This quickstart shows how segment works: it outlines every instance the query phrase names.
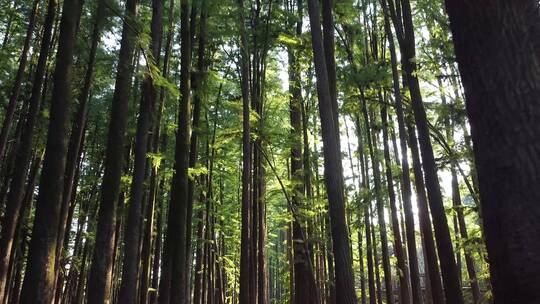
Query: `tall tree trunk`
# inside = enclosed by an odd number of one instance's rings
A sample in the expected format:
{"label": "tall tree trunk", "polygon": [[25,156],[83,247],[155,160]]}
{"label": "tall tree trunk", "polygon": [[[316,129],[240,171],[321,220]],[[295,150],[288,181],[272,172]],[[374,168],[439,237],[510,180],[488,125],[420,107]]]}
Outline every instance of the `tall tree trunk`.
{"label": "tall tree trunk", "polygon": [[50,0],[44,25],[39,56],[34,77],[31,96],[28,102],[29,106],[17,151],[15,162],[19,167],[15,170],[11,180],[9,193],[7,198],[6,209],[2,222],[2,226],[0,242],[0,303],[6,295],[6,278],[11,262],[11,249],[13,245],[13,239],[18,222],[20,218],[20,210],[24,193],[24,183],[31,155],[34,131],[40,106],[42,85],[43,84],[52,37],[52,31],[56,15],[57,6],[58,4],[56,0]]}
{"label": "tall tree trunk", "polygon": [[176,139],[174,173],[172,181],[168,221],[164,250],[162,273],[160,285],[160,304],[183,304],[186,300],[186,259],[187,255],[186,240],[186,219],[188,204],[188,181],[190,120],[191,115],[190,94],[191,40],[189,21],[189,4],[187,0],[182,0],[181,5],[181,72],[180,89],[181,95],[178,112],[178,127]]}
{"label": "tall tree trunk", "polygon": [[[206,70],[208,65],[206,57],[207,37],[207,29],[208,7],[207,0],[203,0],[200,5],[200,12],[198,36],[197,63],[197,73],[195,76],[193,86],[194,94],[193,99],[194,99],[192,123],[192,131],[190,140],[189,161],[189,168],[196,168],[198,155],[197,150],[200,123],[200,116],[203,99],[203,89],[207,74]],[[186,298],[191,299],[191,288],[190,279],[192,259],[192,223],[195,185],[192,179],[188,180],[188,204],[186,230],[186,247],[187,253],[185,274],[186,274]],[[196,12],[193,8],[192,15]],[[190,19],[194,22],[194,16]],[[192,33],[193,37],[195,33]]]}
{"label": "tall tree trunk", "polygon": [[245,26],[244,1],[238,0],[240,35],[240,74],[243,107],[242,114],[243,129],[242,142],[242,165],[241,216],[242,220],[241,229],[240,272],[240,304],[251,304],[250,290],[250,284],[255,283],[250,281],[250,268],[252,256],[251,255],[250,245],[252,236],[251,227],[251,153],[250,126],[250,105],[249,98],[250,94],[249,83],[249,57],[247,35]]}
{"label": "tall tree trunk", "polygon": [[430,293],[432,297],[432,303],[437,304],[444,304],[443,288],[441,284],[439,268],[437,261],[437,255],[435,247],[431,222],[429,215],[429,210],[423,175],[421,165],[420,154],[418,150],[418,145],[414,127],[410,123],[409,128],[409,145],[411,149],[411,153],[413,162],[413,168],[415,176],[416,192],[417,196],[419,219],[423,242],[425,249],[424,256],[426,263],[426,270],[429,276],[429,281]]}
{"label": "tall tree trunk", "polygon": [[82,0],[69,0],[64,2],[62,20],[60,24],[60,31],[56,64],[54,73],[50,120],[42,172],[40,178],[39,194],[37,200],[32,235],[27,262],[27,270],[21,292],[21,303],[49,303],[53,300],[55,288],[55,267],[58,233],[63,194],[65,166],[67,151],[66,135],[69,118],[69,109],[71,101],[71,72],[75,42],[75,36],[82,6]]}
{"label": "tall tree trunk", "polygon": [[[408,138],[405,123],[405,119],[401,93],[397,58],[393,36],[389,25],[388,16],[388,8],[385,0],[383,3],[383,10],[385,17],[385,30],[389,43],[393,85],[394,100],[395,104],[400,144],[401,160],[401,190],[405,219],[405,225],[408,253],[409,267],[411,282],[412,304],[422,304],[422,296],[417,252],[414,216],[412,206],[411,197],[412,191],[410,175],[410,169],[408,156],[407,139]],[[400,27],[396,26],[397,30]]]}
{"label": "tall tree trunk", "polygon": [[388,129],[389,129],[387,107],[383,104],[381,107],[381,113],[383,136],[383,140],[386,177],[391,215],[392,227],[394,242],[394,248],[397,260],[397,271],[400,283],[400,304],[406,304],[410,303],[410,295],[407,277],[408,270],[405,259],[403,245],[400,231],[399,222],[394,185],[391,157],[390,155]]}
{"label": "tall tree trunk", "polygon": [[[147,154],[149,146],[150,135],[149,133],[152,128],[155,103],[157,92],[150,70],[152,66],[148,65],[146,74],[141,87],[142,93],[140,100],[139,110],[134,151],[134,160],[133,175],[131,185],[129,206],[127,222],[125,228],[126,233],[124,242],[122,279],[120,288],[118,301],[121,303],[135,303],[138,289],[139,269],[139,264],[143,230],[142,230],[145,190],[144,183],[148,175],[148,167]],[[162,0],[154,0],[152,4],[151,37],[150,48],[152,57],[156,65],[158,64],[160,55],[162,34],[163,4]],[[149,223],[152,223],[153,213],[151,211]],[[140,293],[147,293],[146,287],[144,290],[139,290]],[[152,225],[150,224],[149,234],[152,230]]]}
{"label": "tall tree trunk", "polygon": [[[452,200],[454,211],[454,231],[457,245],[455,246],[458,248],[461,238],[461,242],[468,240],[468,234],[463,211],[463,206],[461,200],[461,196],[459,186],[459,182],[454,162],[451,162],[450,166],[452,195]],[[474,263],[474,259],[469,248],[464,248],[466,266],[469,277],[469,281],[473,298],[475,304],[480,303],[482,297]],[[444,123],[446,131],[447,142],[451,149],[454,145],[453,121],[451,121],[449,117],[444,119]],[[441,99],[443,105],[448,106],[442,79],[438,77],[438,82]],[[461,282],[461,257],[460,259],[459,248],[456,252],[456,259]]]}
{"label": "tall tree trunk", "polygon": [[400,43],[403,56],[402,64],[406,77],[411,97],[411,102],[415,121],[417,128],[420,147],[423,163],[426,187],[431,214],[433,218],[434,229],[443,280],[444,290],[446,299],[449,303],[464,304],[463,296],[459,281],[452,242],[446,216],[440,187],[438,179],[437,168],[429,132],[427,117],[422,98],[417,72],[414,29],[410,1],[408,0],[401,0],[401,4],[403,20],[403,28],[406,39]]}
{"label": "tall tree trunk", "polygon": [[160,265],[162,253],[162,248],[163,213],[164,215],[163,197],[162,192],[164,187],[164,183],[163,178],[160,182],[158,193],[159,193],[158,198],[159,205],[158,208],[156,226],[156,238],[155,242],[154,249],[152,276],[152,287],[154,290],[154,292],[150,293],[148,303],[153,304],[157,303],[158,297],[157,291],[159,286]]}
{"label": "tall tree trunk", "polygon": [[91,43],[86,72],[85,71],[84,82],[79,98],[79,102],[78,109],[74,118],[71,130],[71,134],[68,146],[64,182],[63,192],[58,234],[56,254],[56,276],[59,276],[59,264],[62,253],[66,229],[70,229],[70,222],[68,218],[72,193],[76,191],[77,185],[75,181],[75,177],[78,165],[78,160],[82,152],[88,110],[88,106],[93,79],[93,74],[95,65],[97,49],[100,40],[101,26],[105,8],[105,2],[99,1],[94,19]]}
{"label": "tall tree trunk", "polygon": [[381,176],[379,164],[377,147],[377,132],[375,132],[376,118],[373,110],[368,108],[362,91],[362,99],[365,125],[366,129],[366,134],[373,173],[375,198],[378,217],[379,232],[381,238],[382,258],[385,286],[386,302],[390,304],[394,303],[393,298],[392,282],[388,246],[388,241],[386,225],[386,221],[384,215],[384,209],[381,185]]}
{"label": "tall tree trunk", "polygon": [[22,285],[23,274],[25,267],[25,253],[27,250],[27,237],[29,233],[29,229],[27,226],[30,219],[29,215],[31,214],[32,204],[34,198],[35,186],[39,171],[41,167],[41,155],[33,156],[32,167],[30,170],[23,200],[23,205],[20,211],[21,215],[21,219],[18,224],[15,234],[14,239],[16,243],[12,248],[12,252],[11,254],[14,259],[9,273],[7,277],[8,287],[11,279],[14,286],[11,288],[9,297],[4,297],[4,304],[8,300],[13,303],[19,303],[20,292]]}
{"label": "tall tree trunk", "polygon": [[86,295],[89,303],[111,303],[111,282],[114,254],[115,233],[118,199],[119,201],[120,179],[123,171],[125,151],[125,133],[127,122],[127,111],[130,98],[133,72],[133,63],[137,31],[129,21],[136,20],[137,10],[137,0],[127,0],[125,9],[119,59],[116,76],[115,86],[111,110],[105,160],[105,169],[101,189],[101,199],[98,218],[96,237]]}
{"label": "tall tree trunk", "polygon": [[537,241],[540,229],[538,218],[539,211],[540,189],[537,185],[540,168],[538,139],[540,132],[537,124],[540,106],[538,101],[540,70],[538,63],[537,22],[539,14],[536,1],[478,1],[473,3],[458,0],[446,1],[455,47],[456,55],[465,89],[467,111],[470,121],[479,183],[483,221],[490,264],[491,279],[495,303],[535,303],[540,301],[540,290],[536,284],[540,279],[540,246]]}
{"label": "tall tree trunk", "polygon": [[[302,183],[303,172],[302,161],[302,134],[301,87],[299,66],[300,64],[296,57],[298,52],[290,47],[288,51],[289,61],[289,91],[291,96],[290,101],[290,120],[292,129],[290,135],[293,145],[291,149],[291,179],[294,186],[295,184],[291,198],[293,206],[293,212],[298,213],[297,210],[301,210],[303,197],[302,194],[304,187]],[[294,295],[296,304],[311,303],[315,303],[318,301],[316,291],[315,279],[306,242],[307,237],[304,233],[302,225],[305,220],[299,218],[300,222],[295,219],[292,224],[292,228],[294,267]],[[299,219],[297,214],[294,218]]]}
{"label": "tall tree trunk", "polygon": [[343,181],[342,170],[339,147],[339,136],[335,136],[340,132],[336,128],[337,123],[335,119],[336,114],[333,105],[327,67],[323,45],[318,1],[308,0],[308,7],[314,56],[314,61],[317,79],[317,89],[324,147],[325,171],[325,181],[328,194],[332,238],[335,263],[335,288],[340,291],[336,294],[336,302],[346,304],[357,302],[354,286],[354,280],[351,255],[349,248],[349,240],[345,217]]}

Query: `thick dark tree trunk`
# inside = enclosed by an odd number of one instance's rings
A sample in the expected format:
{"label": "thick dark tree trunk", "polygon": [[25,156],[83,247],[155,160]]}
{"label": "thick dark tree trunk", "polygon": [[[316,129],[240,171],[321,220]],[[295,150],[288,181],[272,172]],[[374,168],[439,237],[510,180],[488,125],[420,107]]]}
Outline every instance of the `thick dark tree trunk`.
{"label": "thick dark tree trunk", "polygon": [[66,0],[63,5],[63,13],[61,22],[57,56],[54,74],[49,126],[43,167],[40,179],[39,193],[37,200],[31,241],[28,256],[26,273],[21,292],[21,303],[51,303],[54,296],[56,276],[55,271],[55,265],[59,225],[63,194],[65,166],[67,151],[66,135],[69,118],[69,109],[71,101],[71,72],[75,42],[75,36],[83,1],[77,0]]}
{"label": "thick dark tree trunk", "polygon": [[78,109],[73,120],[67,154],[63,193],[56,252],[56,275],[59,276],[59,267],[60,259],[62,254],[66,230],[69,231],[71,221],[67,221],[70,210],[70,204],[72,197],[72,193],[76,192],[77,185],[75,178],[80,156],[82,152],[88,110],[88,106],[93,79],[93,74],[95,65],[97,49],[100,40],[101,26],[105,8],[103,1],[99,1],[94,20],[91,43],[86,72],[85,71],[84,82],[79,98],[79,102]]}
{"label": "thick dark tree trunk", "polygon": [[491,278],[495,303],[536,303],[540,301],[540,290],[537,283],[540,279],[540,245],[538,241],[540,228],[538,217],[540,213],[540,189],[538,185],[540,168],[539,119],[540,67],[538,63],[538,3],[532,0],[524,1],[476,1],[472,3],[458,0],[445,1],[451,24],[457,59],[465,88],[467,110],[471,125],[482,206],[483,221],[490,264]]}
{"label": "thick dark tree trunk", "polygon": [[308,0],[308,7],[314,56],[314,61],[317,79],[317,89],[324,147],[325,171],[325,181],[328,195],[335,266],[335,288],[340,292],[336,292],[336,302],[345,304],[357,302],[354,286],[354,278],[352,268],[352,263],[347,226],[345,220],[345,211],[342,169],[339,147],[339,131],[335,129],[338,122],[335,121],[336,111],[333,107],[330,85],[322,38],[321,26],[318,1]]}
{"label": "thick dark tree trunk", "polygon": [[117,211],[120,187],[120,179],[123,171],[125,151],[125,133],[127,122],[127,115],[132,83],[134,53],[136,41],[136,29],[126,20],[136,20],[137,10],[137,0],[127,0],[125,7],[124,20],[121,42],[120,52],[110,118],[105,159],[105,169],[101,189],[101,199],[99,211],[95,244],[86,295],[89,303],[111,303],[111,283],[113,264],[115,239],[120,236],[115,236]]}

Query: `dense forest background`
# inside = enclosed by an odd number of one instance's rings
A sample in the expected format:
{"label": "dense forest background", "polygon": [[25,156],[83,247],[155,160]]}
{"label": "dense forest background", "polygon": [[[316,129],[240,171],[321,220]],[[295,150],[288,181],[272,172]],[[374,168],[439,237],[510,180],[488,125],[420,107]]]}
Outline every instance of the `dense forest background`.
{"label": "dense forest background", "polygon": [[538,56],[539,13],[537,1],[475,0],[207,0],[0,0],[0,215],[0,304],[17,303],[303,304],[381,304],[540,303],[540,157],[540,62]]}

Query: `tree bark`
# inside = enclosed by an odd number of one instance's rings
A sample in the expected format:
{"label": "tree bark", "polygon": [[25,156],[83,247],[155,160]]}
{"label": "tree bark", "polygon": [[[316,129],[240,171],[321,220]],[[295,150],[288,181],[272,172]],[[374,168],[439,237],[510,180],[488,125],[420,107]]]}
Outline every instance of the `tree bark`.
{"label": "tree bark", "polygon": [[21,303],[49,303],[53,300],[55,289],[55,266],[58,231],[63,193],[65,166],[67,151],[66,135],[69,118],[69,109],[71,101],[71,72],[75,42],[75,36],[82,6],[82,0],[69,0],[64,2],[62,19],[60,25],[60,30],[56,65],[54,73],[52,97],[50,112],[50,119],[42,172],[40,178],[39,192],[36,205],[32,235],[27,262],[27,270],[21,292]]}
{"label": "tree bark", "polygon": [[247,35],[245,26],[244,7],[244,0],[238,0],[240,35],[240,76],[242,96],[242,119],[243,123],[242,148],[242,167],[241,214],[242,222],[240,262],[240,291],[239,304],[250,304],[251,299],[250,292],[251,290],[250,285],[256,282],[250,282],[250,267],[252,258],[250,247],[252,235],[251,228],[251,151],[250,128],[250,105],[249,98],[250,94],[249,83],[249,68],[248,64],[249,58]]}
{"label": "tree bark", "polygon": [[340,291],[336,293],[336,302],[346,304],[357,302],[354,285],[351,254],[349,248],[349,240],[345,217],[344,198],[342,168],[340,156],[338,131],[336,127],[337,123],[334,117],[338,115],[333,108],[331,91],[328,78],[328,72],[323,45],[318,1],[308,0],[308,7],[311,29],[312,43],[317,81],[317,89],[324,147],[325,171],[325,181],[328,194],[332,238],[335,263],[335,288]]}
{"label": "tree bark", "polygon": [[452,242],[446,216],[440,187],[438,179],[437,168],[429,132],[427,117],[422,98],[417,72],[415,44],[415,38],[410,2],[409,0],[401,0],[401,4],[403,19],[403,28],[406,39],[400,43],[403,56],[402,64],[406,77],[411,97],[411,102],[415,121],[418,132],[418,136],[423,163],[426,187],[431,214],[433,218],[433,223],[441,269],[446,300],[450,303],[463,304],[464,302],[463,296],[459,281]]}
{"label": "tree bark", "polygon": [[127,111],[130,98],[133,70],[133,64],[136,35],[136,29],[129,25],[127,20],[135,20],[137,13],[137,0],[127,0],[124,15],[125,20],[123,25],[120,52],[110,118],[105,159],[105,169],[101,189],[101,199],[99,211],[95,244],[86,295],[89,303],[111,303],[111,284],[114,254],[116,218],[120,187],[120,179],[123,171],[125,151],[125,133],[127,122]]}
{"label": "tree bark", "polygon": [[467,111],[470,121],[479,183],[482,212],[495,303],[535,303],[540,301],[540,290],[536,284],[540,279],[540,248],[538,241],[540,225],[538,221],[540,190],[537,186],[540,167],[539,155],[540,147],[538,140],[540,132],[537,122],[540,108],[538,99],[540,71],[538,63],[538,45],[536,35],[539,31],[537,24],[539,14],[536,1],[479,1],[472,3],[456,0],[446,2],[452,31],[456,54],[465,89]]}
{"label": "tree bark", "polygon": [[40,51],[32,88],[31,96],[28,102],[29,105],[15,159],[15,164],[19,165],[18,169],[14,171],[11,182],[6,204],[6,210],[2,222],[2,226],[0,244],[0,303],[6,295],[6,278],[11,262],[11,249],[13,245],[13,238],[17,224],[20,218],[20,210],[24,193],[24,183],[31,155],[34,131],[40,106],[41,94],[52,37],[52,31],[56,15],[56,9],[58,4],[56,0],[50,0],[48,6],[41,43]]}
{"label": "tree bark", "polygon": [[171,191],[166,239],[165,239],[159,300],[159,304],[183,304],[186,300],[186,259],[187,255],[186,240],[186,220],[188,204],[188,182],[190,118],[191,117],[190,94],[191,40],[189,21],[189,4],[187,0],[182,0],[180,5],[181,9],[181,65],[180,86],[181,96],[178,111],[178,128],[176,136],[175,160]]}

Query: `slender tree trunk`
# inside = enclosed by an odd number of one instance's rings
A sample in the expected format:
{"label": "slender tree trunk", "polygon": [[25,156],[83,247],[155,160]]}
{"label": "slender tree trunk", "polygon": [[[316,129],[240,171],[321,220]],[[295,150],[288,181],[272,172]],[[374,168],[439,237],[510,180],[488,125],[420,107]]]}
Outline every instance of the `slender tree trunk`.
{"label": "slender tree trunk", "polygon": [[160,265],[162,253],[162,244],[163,216],[164,210],[163,201],[163,197],[162,193],[164,186],[164,181],[161,179],[158,192],[159,193],[158,198],[159,205],[158,208],[156,226],[156,238],[154,248],[154,256],[152,274],[152,287],[154,290],[154,292],[150,293],[148,303],[153,304],[157,303],[158,297],[157,291],[159,286]]}
{"label": "slender tree trunk", "polygon": [[178,112],[178,127],[176,139],[174,173],[172,181],[167,230],[164,249],[163,263],[160,287],[160,304],[183,304],[186,300],[186,259],[187,255],[186,240],[186,220],[188,204],[188,182],[190,118],[191,117],[190,94],[191,41],[189,22],[189,4],[187,0],[181,0],[181,40],[182,44],[181,55],[181,76],[180,87],[181,95]]}
{"label": "slender tree trunk", "polygon": [[[152,128],[155,103],[157,92],[150,71],[151,66],[147,66],[148,71],[142,84],[142,95],[140,99],[139,112],[134,151],[134,162],[133,175],[131,184],[128,217],[125,229],[126,233],[125,235],[122,278],[118,299],[120,303],[135,303],[137,296],[139,273],[139,264],[142,236],[143,230],[142,230],[145,190],[144,183],[147,177],[148,167],[147,154],[149,146],[150,135],[149,132]],[[160,55],[162,34],[163,2],[160,0],[154,0],[153,5],[151,25],[151,37],[150,48],[152,52],[152,57],[158,65]],[[147,293],[146,287],[144,290],[139,290],[140,293]],[[148,232],[151,233],[152,227],[151,223]],[[150,212],[150,219],[153,218],[153,212]]]}
{"label": "slender tree trunk", "polygon": [[203,263],[204,247],[202,243],[205,233],[205,228],[204,221],[205,215],[203,210],[200,210],[198,217],[198,223],[196,249],[196,257],[195,268],[194,285],[194,289],[193,304],[202,304],[202,292],[203,278],[202,274],[203,270]]}
{"label": "slender tree trunk", "polygon": [[[290,135],[293,145],[291,149],[291,179],[295,186],[291,198],[293,206],[293,212],[297,213],[302,207],[303,198],[302,194],[306,185],[302,184],[303,176],[303,172],[302,137],[302,98],[300,72],[300,63],[297,58],[298,51],[290,46],[288,50],[289,64],[288,69],[289,74],[290,112],[290,120],[292,129]],[[310,256],[306,244],[307,237],[304,233],[302,226],[304,219],[299,222],[295,220],[292,224],[293,252],[294,268],[294,295],[296,304],[311,303],[317,303],[317,298],[315,280],[315,275],[310,260]],[[301,34],[301,29],[302,22],[299,18],[295,27],[297,36]],[[301,1],[297,1],[298,16],[302,16],[301,11]],[[294,217],[297,219],[298,215]]]}
{"label": "slender tree trunk", "polygon": [[[207,37],[207,29],[208,5],[206,0],[202,0],[200,11],[198,38],[197,63],[197,73],[195,76],[193,86],[194,94],[193,99],[194,99],[192,123],[192,131],[190,140],[189,163],[189,168],[195,168],[198,156],[197,149],[200,124],[200,116],[203,99],[203,90],[207,72],[206,70],[208,65],[206,57]],[[191,299],[191,289],[190,278],[192,258],[192,222],[194,198],[194,193],[195,185],[191,178],[188,182],[188,204],[186,230],[186,249],[188,255],[186,261],[186,286],[186,298]],[[193,9],[192,15],[196,12]],[[194,22],[194,16],[191,21]]]}
{"label": "slender tree trunk", "polygon": [[137,0],[128,0],[125,7],[124,20],[121,42],[120,52],[110,118],[105,159],[105,169],[101,189],[101,199],[99,211],[95,244],[87,289],[87,298],[89,303],[111,303],[111,281],[113,265],[115,239],[120,236],[115,236],[116,218],[120,187],[120,179],[123,171],[124,161],[124,153],[125,133],[127,122],[127,111],[130,98],[133,70],[133,63],[136,35],[136,30],[132,25],[128,25],[127,20],[136,20],[137,10]]}
{"label": "slender tree trunk", "polygon": [[245,26],[244,7],[244,0],[238,0],[240,32],[240,74],[243,110],[242,113],[243,128],[242,145],[242,176],[241,205],[242,228],[241,233],[240,270],[240,304],[251,304],[250,285],[256,282],[250,282],[250,266],[252,257],[250,247],[252,235],[251,228],[251,165],[251,152],[250,129],[250,105],[249,98],[250,94],[249,83],[249,68],[248,64],[249,58],[247,35]]}
{"label": "slender tree trunk", "polygon": [[381,112],[383,136],[383,140],[386,178],[388,191],[389,201],[391,213],[392,228],[394,240],[394,248],[397,260],[397,271],[400,283],[400,303],[406,304],[410,303],[410,295],[407,277],[408,270],[405,259],[403,245],[401,237],[396,200],[393,177],[391,157],[390,155],[388,129],[389,129],[387,107],[383,104],[381,107]]}
{"label": "slender tree trunk", "polygon": [[438,179],[437,168],[429,132],[427,117],[423,102],[417,73],[415,45],[414,32],[410,2],[409,0],[401,0],[401,4],[403,17],[403,28],[406,39],[401,44],[401,48],[403,56],[402,64],[406,77],[411,97],[411,102],[418,133],[421,154],[422,156],[425,179],[431,214],[433,218],[434,229],[443,280],[445,296],[447,301],[450,303],[460,304],[464,303],[463,296],[459,281],[452,242],[446,216],[440,187]]}
{"label": "slender tree trunk", "polygon": [[430,291],[432,298],[432,303],[437,304],[444,304],[443,288],[441,284],[440,274],[437,259],[437,255],[433,235],[431,221],[429,215],[429,210],[427,202],[427,198],[422,170],[421,166],[420,155],[418,148],[417,140],[414,127],[410,123],[409,128],[409,145],[411,149],[415,178],[419,218],[425,252],[426,268],[429,275]]}
{"label": "slender tree trunk", "polygon": [[[9,134],[15,113],[17,101],[20,94],[23,79],[28,57],[28,54],[35,26],[39,5],[39,0],[34,0],[30,14],[25,38],[19,61],[19,66],[12,87],[7,106],[4,113],[4,119],[0,133],[0,159],[2,159],[5,152]],[[6,32],[6,37],[8,36],[8,32]]]}
{"label": "slender tree trunk", "polygon": [[379,229],[381,239],[382,255],[383,268],[385,285],[386,302],[390,304],[394,303],[393,298],[392,281],[388,245],[388,241],[386,225],[386,221],[384,217],[384,210],[381,183],[381,176],[379,164],[377,157],[378,152],[376,149],[378,136],[373,127],[376,123],[376,119],[373,110],[368,110],[363,93],[362,93],[362,99],[365,125],[366,129],[366,136],[368,140],[368,146],[372,163],[372,167],[374,182],[374,187]]}
{"label": "slender tree trunk", "polygon": [[337,114],[333,106],[327,67],[323,45],[318,3],[314,0],[308,0],[308,6],[309,16],[311,27],[312,43],[317,80],[317,89],[324,147],[325,169],[325,182],[327,187],[331,222],[331,228],[335,266],[335,288],[340,291],[336,294],[336,302],[345,304],[358,302],[354,290],[354,278],[352,268],[352,261],[349,248],[349,240],[345,218],[343,180],[339,146],[339,136],[335,136],[340,132],[335,128],[338,123],[335,119]]}
{"label": "slender tree trunk", "polygon": [[411,198],[412,190],[410,176],[410,169],[408,157],[407,136],[401,92],[399,83],[398,64],[393,36],[389,26],[387,6],[383,1],[383,10],[385,17],[385,31],[389,42],[392,70],[393,88],[398,126],[398,130],[400,142],[401,162],[402,166],[401,173],[401,191],[405,216],[405,226],[408,251],[409,268],[411,281],[412,304],[422,304],[422,296],[417,253],[415,227]]}
{"label": "slender tree trunk", "polygon": [[[32,204],[34,197],[35,186],[39,171],[42,163],[40,154],[33,157],[32,166],[30,170],[23,200],[23,205],[20,211],[21,215],[21,219],[18,224],[15,234],[14,239],[16,243],[12,248],[12,252],[11,254],[14,259],[7,277],[8,287],[12,280],[13,284],[9,298],[4,298],[4,304],[8,300],[13,303],[19,303],[20,291],[21,291],[24,268],[25,253],[27,250],[27,238],[29,230],[27,226],[30,219],[29,215],[31,214]],[[10,277],[14,277],[13,281]]]}

